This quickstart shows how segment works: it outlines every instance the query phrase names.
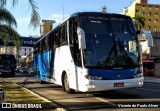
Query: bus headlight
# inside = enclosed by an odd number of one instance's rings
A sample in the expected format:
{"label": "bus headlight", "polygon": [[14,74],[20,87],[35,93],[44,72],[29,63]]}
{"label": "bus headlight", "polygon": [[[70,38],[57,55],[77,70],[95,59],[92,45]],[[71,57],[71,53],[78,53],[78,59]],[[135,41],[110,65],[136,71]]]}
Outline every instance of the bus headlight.
{"label": "bus headlight", "polygon": [[86,75],[85,74],[85,78],[91,80],[102,80],[103,78],[99,76]]}

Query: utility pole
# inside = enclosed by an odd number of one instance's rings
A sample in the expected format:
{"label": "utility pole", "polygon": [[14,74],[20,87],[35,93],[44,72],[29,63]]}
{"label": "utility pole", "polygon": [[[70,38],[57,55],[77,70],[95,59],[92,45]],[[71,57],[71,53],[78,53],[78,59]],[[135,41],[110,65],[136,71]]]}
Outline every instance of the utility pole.
{"label": "utility pole", "polygon": [[63,22],[64,20],[64,4],[63,6]]}

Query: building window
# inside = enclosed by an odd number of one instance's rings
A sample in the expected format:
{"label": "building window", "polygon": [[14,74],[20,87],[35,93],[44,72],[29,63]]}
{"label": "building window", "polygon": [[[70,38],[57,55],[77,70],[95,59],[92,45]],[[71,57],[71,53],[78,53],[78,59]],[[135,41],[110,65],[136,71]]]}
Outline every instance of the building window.
{"label": "building window", "polygon": [[158,10],[158,6],[157,5],[155,9]]}
{"label": "building window", "polygon": [[153,15],[151,13],[151,12],[149,12],[149,16]]}
{"label": "building window", "polygon": [[142,9],[145,9],[145,6],[143,4]]}
{"label": "building window", "polygon": [[139,12],[139,10],[136,10],[136,12]]}
{"label": "building window", "polygon": [[155,25],[155,29],[154,27],[155,32],[157,32],[157,27]]}
{"label": "building window", "polygon": [[128,9],[125,9],[124,12],[126,15],[128,13]]}
{"label": "building window", "polygon": [[148,21],[150,24],[151,20],[151,19],[149,19]]}
{"label": "building window", "polygon": [[158,13],[157,14],[156,12],[155,17],[158,17]]}
{"label": "building window", "polygon": [[156,23],[159,21],[157,19],[153,21]]}
{"label": "building window", "polygon": [[151,28],[151,26],[148,26],[148,30],[152,29]]}
{"label": "building window", "polygon": [[142,16],[145,16],[145,12],[142,12]]}
{"label": "building window", "polygon": [[152,10],[152,8],[153,7],[149,6],[149,10]]}

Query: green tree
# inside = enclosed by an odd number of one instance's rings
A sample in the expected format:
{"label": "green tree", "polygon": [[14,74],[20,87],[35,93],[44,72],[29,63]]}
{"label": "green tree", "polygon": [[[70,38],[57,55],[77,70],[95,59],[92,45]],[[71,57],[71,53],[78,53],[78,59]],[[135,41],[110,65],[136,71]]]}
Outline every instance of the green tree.
{"label": "green tree", "polygon": [[17,25],[16,21],[13,15],[6,9],[1,7],[0,10],[0,37],[4,42],[5,45],[9,40],[13,40],[14,43],[18,45],[20,35],[19,37],[19,35],[15,29],[17,26]]}
{"label": "green tree", "polygon": [[[15,7],[17,5],[18,1],[19,0],[0,0],[0,38],[4,41],[5,45],[9,40],[12,40],[14,43],[17,49],[19,49],[19,47],[21,44],[20,40],[20,36],[16,30],[14,29],[17,27],[17,23],[14,17],[6,8],[6,4],[9,2],[13,3],[12,4],[12,7]],[[34,29],[39,26],[40,18],[40,17],[37,11],[38,8],[35,3],[34,0],[28,0],[30,6],[32,11],[31,14],[30,25],[34,27]]]}
{"label": "green tree", "polygon": [[[18,50],[21,44],[20,37],[20,36],[16,30],[14,29],[18,26],[17,25],[16,21],[13,15],[6,9],[6,5],[8,1],[11,1],[12,2],[12,6],[15,7],[17,5],[18,1],[19,0],[0,0],[0,40],[1,38],[4,42],[4,46],[9,40],[12,40],[14,43],[16,47],[17,51],[17,56],[19,56],[19,50]],[[35,3],[34,0],[28,0],[32,11],[31,14],[30,25],[34,27],[34,29],[39,26],[40,18],[40,17],[37,11],[38,8]]]}
{"label": "green tree", "polygon": [[[31,8],[31,14],[30,25],[34,27],[34,29],[39,26],[40,20],[40,16],[38,12],[37,11],[38,8],[34,0],[28,0],[29,5]],[[12,7],[15,7],[18,3],[19,0],[4,0],[0,0],[0,3],[1,7],[5,7],[8,2],[9,1],[12,3]]]}
{"label": "green tree", "polygon": [[142,14],[138,12],[138,13],[135,14],[135,17],[132,18],[134,23],[136,26],[137,30],[142,29],[140,28],[144,27],[145,23],[145,19],[142,15]]}

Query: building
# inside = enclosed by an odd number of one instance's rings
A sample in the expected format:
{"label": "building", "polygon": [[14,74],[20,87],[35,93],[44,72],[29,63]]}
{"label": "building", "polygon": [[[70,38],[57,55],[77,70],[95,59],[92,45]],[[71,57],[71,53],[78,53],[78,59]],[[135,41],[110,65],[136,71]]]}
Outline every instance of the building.
{"label": "building", "polygon": [[41,24],[40,25],[40,33],[42,36],[46,34],[52,30],[53,28],[53,23],[55,23],[55,21],[53,20],[42,20]]}
{"label": "building", "polygon": [[16,48],[13,43],[14,42],[9,41],[4,47],[4,43],[3,42],[0,38],[0,54],[6,53],[7,54],[12,54],[16,56]]}
{"label": "building", "polygon": [[160,4],[148,4],[148,0],[135,0],[132,4],[132,5],[126,8],[124,8],[123,13],[123,14],[128,15],[132,17],[135,17],[136,12],[139,12],[146,20],[145,19],[145,24],[144,29],[152,32],[159,31],[160,31],[160,25],[157,24],[160,23]]}
{"label": "building", "polygon": [[[150,48],[147,44],[147,41],[143,40],[141,42],[142,47],[142,51],[143,55],[150,55],[147,58],[154,61],[153,64],[154,64],[155,76],[159,76],[160,77],[160,46],[160,15],[160,4],[148,4],[148,0],[135,0],[129,7],[125,8],[124,7],[123,14],[133,17],[131,18],[135,17],[135,14],[138,13],[142,14],[142,15],[145,19],[145,24],[143,28],[144,29],[150,31],[152,33],[154,46]],[[137,28],[140,29],[140,27]],[[146,56],[142,57],[145,58],[145,57]]]}

